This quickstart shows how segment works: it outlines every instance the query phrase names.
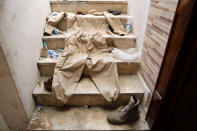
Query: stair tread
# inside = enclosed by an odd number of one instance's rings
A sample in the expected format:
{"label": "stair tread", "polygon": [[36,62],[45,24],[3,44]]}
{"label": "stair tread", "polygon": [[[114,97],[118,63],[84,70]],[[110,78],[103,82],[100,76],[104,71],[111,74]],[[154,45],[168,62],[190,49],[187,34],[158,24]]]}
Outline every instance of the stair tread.
{"label": "stair tread", "polygon": [[133,123],[130,123],[122,125],[113,125],[107,122],[107,114],[118,109],[110,109],[106,107],[92,106],[90,107],[92,108],[87,108],[83,106],[67,106],[63,108],[49,107],[41,107],[41,109],[33,114],[30,122],[28,126],[27,130],[149,130],[148,124],[145,120],[145,113],[141,107],[140,110],[140,118],[137,122]]}
{"label": "stair tread", "polygon": [[110,3],[108,2],[113,3],[111,2],[116,3],[123,3],[127,4],[128,2],[128,0],[50,0],[50,3],[64,3],[77,2],[92,2],[96,3],[94,2],[99,3]]}
{"label": "stair tread", "polygon": [[[119,75],[120,85],[120,94],[143,94],[145,90],[143,87],[143,86],[140,81],[140,80],[137,75],[121,75],[120,77]],[[89,77],[83,77],[80,81],[77,88],[76,89],[74,93],[74,95],[77,94],[77,95],[84,94],[88,94],[86,95],[93,94],[100,94],[96,87]],[[44,88],[44,86],[43,81],[48,77],[42,77],[41,79],[40,86],[39,84],[35,87],[33,91],[33,95],[38,95],[45,94],[52,95],[52,92],[46,91]]]}
{"label": "stair tread", "polygon": [[[61,55],[63,54],[59,53],[60,57],[58,58],[52,58],[48,56],[47,58],[43,58],[41,57],[38,61],[37,63],[40,65],[43,65],[56,64],[59,58],[61,58]],[[113,57],[113,55],[111,52],[109,56],[108,55],[108,60],[107,61],[119,63],[139,63],[140,59],[138,58],[135,59],[131,61],[124,61],[117,58]],[[102,56],[98,59],[104,59],[107,57],[104,56]]]}
{"label": "stair tread", "polygon": [[[132,48],[136,48],[137,44],[136,46],[136,39],[137,39],[135,35],[136,34],[130,33],[129,34],[129,35],[124,36],[120,36],[115,34],[109,35],[104,35],[104,37],[106,40],[106,42],[109,47],[113,47],[125,49]],[[57,35],[53,34],[50,36],[43,36],[42,39],[47,42],[47,45],[49,49],[53,49],[64,48],[65,44],[65,41],[70,37],[72,33],[70,32],[64,32],[64,34]]]}
{"label": "stair tread", "polygon": [[[101,18],[105,19],[105,16],[103,15],[95,15],[91,14],[79,15],[75,14],[78,16],[88,18],[90,17]],[[131,17],[131,15],[125,14],[121,14],[119,15],[112,15],[111,17],[113,18],[126,19],[129,17]],[[64,12],[67,13],[73,13],[71,12]]]}
{"label": "stair tread", "polygon": [[[136,35],[132,33],[128,33],[130,34],[124,36],[120,36],[115,34],[111,35],[104,35],[105,38],[112,38],[119,39],[117,38],[128,39],[136,39]],[[64,32],[64,34],[60,34],[60,35],[53,34],[50,36],[44,36],[41,38],[45,39],[58,38],[67,38],[72,34],[70,33]]]}

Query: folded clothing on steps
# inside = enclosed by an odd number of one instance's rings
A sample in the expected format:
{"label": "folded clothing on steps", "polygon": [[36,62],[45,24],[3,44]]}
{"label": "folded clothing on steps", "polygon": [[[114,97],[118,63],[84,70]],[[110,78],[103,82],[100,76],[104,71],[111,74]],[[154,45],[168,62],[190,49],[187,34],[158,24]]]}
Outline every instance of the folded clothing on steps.
{"label": "folded clothing on steps", "polygon": [[[83,15],[77,15],[73,13],[69,13],[59,12],[61,13],[54,12],[50,15],[47,18],[47,24],[45,28],[47,34],[48,33],[50,36],[52,32],[51,31],[52,28],[49,28],[48,25],[53,26],[51,27],[56,27],[61,30],[63,31],[67,31],[67,32],[72,34],[76,32],[82,32],[90,34],[100,33],[104,35],[106,34],[110,35],[114,34],[113,33],[121,36],[129,34],[126,31],[119,18],[115,17],[113,17],[113,15],[107,12],[99,12],[95,10],[91,10],[87,13],[89,14],[84,15],[83,12],[81,12],[79,13]],[[97,16],[105,16],[105,19],[99,19],[98,21],[97,17],[88,17],[92,15]]]}
{"label": "folded clothing on steps", "polygon": [[101,16],[105,16],[105,19],[99,19],[99,20],[95,17],[84,17],[84,15],[76,15],[73,13],[66,13],[67,19],[67,32],[73,33],[78,31],[82,32],[91,33],[93,34],[98,32],[104,35],[105,34],[112,34],[114,33],[121,36],[128,35],[128,34],[126,31],[119,18],[115,17],[113,17],[113,15],[107,12],[98,12],[94,10],[92,10],[85,16],[92,15]]}
{"label": "folded clothing on steps", "polygon": [[48,17],[47,15],[47,23],[52,26],[57,27],[60,21],[64,18],[65,14],[64,12],[58,12],[60,13],[56,12],[51,13]]}

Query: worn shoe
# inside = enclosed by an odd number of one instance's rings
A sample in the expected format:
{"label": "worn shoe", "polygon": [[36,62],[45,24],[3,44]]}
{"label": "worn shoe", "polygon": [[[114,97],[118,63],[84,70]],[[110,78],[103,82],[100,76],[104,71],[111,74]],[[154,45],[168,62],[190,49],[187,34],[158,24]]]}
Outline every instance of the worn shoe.
{"label": "worn shoe", "polygon": [[125,107],[118,111],[113,112],[109,114],[108,113],[107,119],[109,123],[117,125],[123,124],[131,122],[134,122],[138,120],[139,118],[139,109],[138,111],[139,104],[139,100],[136,96],[132,96],[134,97],[131,97],[129,102],[128,105],[125,106]]}
{"label": "worn shoe", "polygon": [[46,90],[51,92],[52,90],[52,84],[53,78],[54,77],[50,78],[45,81],[44,82],[44,87]]}

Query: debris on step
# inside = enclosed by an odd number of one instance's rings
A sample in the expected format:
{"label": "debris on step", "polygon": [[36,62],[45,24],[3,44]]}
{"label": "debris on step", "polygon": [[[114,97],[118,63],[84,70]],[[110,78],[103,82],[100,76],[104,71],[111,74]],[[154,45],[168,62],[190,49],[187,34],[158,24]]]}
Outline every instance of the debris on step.
{"label": "debris on step", "polygon": [[114,15],[120,15],[121,13],[122,12],[118,10],[108,9],[108,12]]}
{"label": "debris on step", "polygon": [[128,62],[136,60],[139,58],[139,52],[135,51],[135,48],[130,48],[130,50],[128,49],[123,50],[125,49],[123,49],[113,48],[112,51],[113,56],[118,59],[122,61],[127,61]]}
{"label": "debris on step", "polygon": [[49,50],[49,56],[52,58],[58,58],[59,56],[59,54],[54,50]]}
{"label": "debris on step", "polygon": [[42,78],[39,78],[38,82],[37,80],[37,86],[35,87],[41,87]]}
{"label": "debris on step", "polygon": [[92,107],[89,105],[85,105],[84,108],[86,108],[90,109]]}
{"label": "debris on step", "polygon": [[58,52],[64,52],[64,49],[62,48],[57,49]]}
{"label": "debris on step", "polygon": [[77,15],[86,15],[84,12],[78,11],[77,10]]}
{"label": "debris on step", "polygon": [[53,29],[53,33],[56,34],[63,34],[63,32],[58,29]]}
{"label": "debris on step", "polygon": [[40,53],[40,57],[47,58],[48,54],[48,50],[46,48],[42,48]]}
{"label": "debris on step", "polygon": [[35,112],[38,112],[43,109],[43,106],[39,105],[38,104]]}
{"label": "debris on step", "polygon": [[41,122],[40,120],[39,120],[42,112],[40,111],[44,109],[44,107],[43,106],[37,105],[35,112],[32,113],[32,117],[30,121],[31,124],[34,125]]}
{"label": "debris on step", "polygon": [[50,78],[46,80],[45,80],[44,84],[44,88],[48,91],[52,91],[52,85],[53,77]]}
{"label": "debris on step", "polygon": [[45,41],[43,41],[43,46],[46,50],[47,48],[47,42]]}
{"label": "debris on step", "polygon": [[133,32],[132,31],[132,18],[133,17],[129,16],[127,22],[127,23],[125,27],[126,31],[129,33]]}

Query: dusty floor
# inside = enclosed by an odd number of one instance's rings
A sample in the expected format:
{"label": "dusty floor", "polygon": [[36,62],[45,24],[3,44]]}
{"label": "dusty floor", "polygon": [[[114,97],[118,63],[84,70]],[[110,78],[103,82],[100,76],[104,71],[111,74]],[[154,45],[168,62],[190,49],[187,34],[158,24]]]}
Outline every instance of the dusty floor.
{"label": "dusty floor", "polygon": [[2,115],[0,113],[0,131],[9,131],[9,130],[4,120]]}
{"label": "dusty floor", "polygon": [[114,110],[114,109],[105,108],[99,107],[94,107],[96,106],[89,108],[80,106],[67,106],[67,107],[59,109],[54,107],[43,107],[33,115],[32,119],[29,125],[28,130],[42,130],[40,129],[49,130],[55,129],[58,130],[148,130],[149,128],[145,120],[144,121],[145,116],[143,111],[140,108],[141,112],[141,119],[136,122],[132,124],[118,125],[112,125],[107,122],[106,117],[108,113]]}

